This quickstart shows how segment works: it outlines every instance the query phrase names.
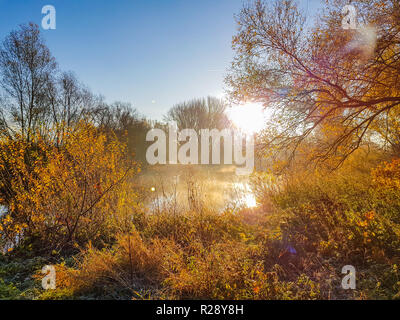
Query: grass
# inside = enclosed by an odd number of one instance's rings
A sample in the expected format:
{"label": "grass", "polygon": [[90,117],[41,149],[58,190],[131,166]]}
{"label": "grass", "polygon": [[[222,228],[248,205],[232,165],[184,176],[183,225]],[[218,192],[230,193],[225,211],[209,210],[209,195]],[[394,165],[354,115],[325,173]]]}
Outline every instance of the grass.
{"label": "grass", "polygon": [[[226,207],[223,211],[215,210],[210,202],[199,200],[203,205],[198,207],[187,205],[177,209],[175,200],[154,211],[145,206],[130,216],[130,228],[115,235],[112,241],[100,247],[89,244],[74,255],[66,257],[35,258],[28,260],[17,260],[12,252],[1,258],[0,273],[3,279],[0,283],[0,298],[18,299],[248,299],[400,299],[400,228],[399,219],[400,191],[398,185],[400,166],[398,161],[377,165],[353,163],[331,174],[321,171],[292,173],[271,186],[271,178],[256,174],[252,179],[259,204],[257,208]],[[50,261],[56,265],[57,289],[45,291],[40,288],[40,267]],[[342,266],[355,265],[357,276],[357,290],[345,290],[341,288]],[[202,192],[195,195],[202,198]],[[197,185],[184,183],[193,187]]]}

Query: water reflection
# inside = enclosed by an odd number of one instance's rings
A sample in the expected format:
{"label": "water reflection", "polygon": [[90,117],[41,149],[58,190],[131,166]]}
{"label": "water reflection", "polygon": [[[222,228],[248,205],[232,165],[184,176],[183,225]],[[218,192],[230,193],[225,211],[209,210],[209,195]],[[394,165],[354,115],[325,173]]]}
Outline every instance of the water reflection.
{"label": "water reflection", "polygon": [[238,191],[237,192],[237,196],[232,201],[236,201],[237,205],[243,207],[249,208],[253,208],[257,206],[257,204],[255,196],[248,182],[240,182],[236,183],[233,183],[233,188]]}
{"label": "water reflection", "polygon": [[247,180],[237,181],[220,181],[216,179],[206,179],[208,180],[197,181],[197,184],[191,184],[184,181],[177,184],[170,184],[170,188],[162,187],[151,187],[150,190],[152,191],[146,205],[150,212],[159,212],[172,209],[176,211],[187,210],[193,210],[205,208],[221,212],[227,209],[252,208],[257,206],[256,198],[250,185]]}

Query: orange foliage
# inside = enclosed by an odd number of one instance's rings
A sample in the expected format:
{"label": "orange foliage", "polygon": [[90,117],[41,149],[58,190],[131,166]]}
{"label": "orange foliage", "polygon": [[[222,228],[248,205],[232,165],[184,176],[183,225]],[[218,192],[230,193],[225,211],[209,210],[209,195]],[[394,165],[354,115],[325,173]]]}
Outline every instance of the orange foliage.
{"label": "orange foliage", "polygon": [[125,203],[124,198],[126,193],[123,187],[127,177],[135,171],[134,164],[129,162],[126,156],[125,147],[116,138],[108,137],[89,124],[82,122],[75,128],[70,128],[65,131],[63,139],[64,145],[57,147],[49,143],[38,133],[30,143],[20,138],[4,141],[0,149],[0,169],[3,173],[0,183],[0,187],[3,191],[2,204],[8,206],[8,215],[1,220],[2,235],[11,240],[33,237],[42,240],[41,249],[62,249],[66,246],[74,246],[85,243],[90,240],[98,240],[113,231],[112,224],[121,205]]}

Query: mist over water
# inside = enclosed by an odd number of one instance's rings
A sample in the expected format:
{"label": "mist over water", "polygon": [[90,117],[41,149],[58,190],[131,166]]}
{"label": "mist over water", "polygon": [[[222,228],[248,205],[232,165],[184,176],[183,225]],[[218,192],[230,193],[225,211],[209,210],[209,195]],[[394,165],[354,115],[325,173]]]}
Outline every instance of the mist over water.
{"label": "mist over water", "polygon": [[192,167],[183,167],[171,173],[171,167],[167,168],[160,167],[151,169],[143,173],[140,179],[141,183],[147,191],[148,196],[144,201],[145,206],[153,212],[167,210],[173,208],[178,211],[203,208],[212,208],[214,211],[221,212],[228,209],[251,208],[256,206],[256,200],[248,176],[237,176],[234,171],[230,166],[223,166],[216,168],[200,166]]}

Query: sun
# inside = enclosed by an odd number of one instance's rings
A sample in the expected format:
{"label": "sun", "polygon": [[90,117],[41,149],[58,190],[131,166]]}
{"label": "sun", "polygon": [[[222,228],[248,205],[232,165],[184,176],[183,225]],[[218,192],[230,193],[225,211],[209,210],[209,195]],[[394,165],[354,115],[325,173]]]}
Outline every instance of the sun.
{"label": "sun", "polygon": [[268,115],[264,108],[261,104],[257,103],[245,103],[247,104],[231,106],[231,107],[227,109],[227,116],[234,124],[239,129],[248,134],[253,134],[261,131],[265,126]]}

